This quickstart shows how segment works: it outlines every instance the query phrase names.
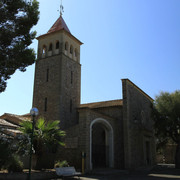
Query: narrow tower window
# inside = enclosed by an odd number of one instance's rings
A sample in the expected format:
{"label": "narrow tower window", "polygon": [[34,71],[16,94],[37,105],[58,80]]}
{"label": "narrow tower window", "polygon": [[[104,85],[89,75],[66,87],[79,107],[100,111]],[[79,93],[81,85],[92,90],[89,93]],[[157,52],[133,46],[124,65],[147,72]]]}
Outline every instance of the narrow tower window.
{"label": "narrow tower window", "polygon": [[50,43],[49,47],[49,51],[52,51],[52,43]]}
{"label": "narrow tower window", "polygon": [[44,54],[46,54],[46,46],[44,44],[42,52]]}
{"label": "narrow tower window", "polygon": [[46,74],[46,82],[50,81],[49,80],[49,69],[47,69]]}
{"label": "narrow tower window", "polygon": [[46,46],[44,45],[42,49],[42,58],[45,58],[46,56]]}
{"label": "narrow tower window", "polygon": [[56,49],[59,49],[59,41],[57,41],[56,44]]}
{"label": "narrow tower window", "polygon": [[75,49],[75,57],[77,57],[77,49]]}
{"label": "narrow tower window", "polygon": [[47,112],[47,98],[45,98],[44,107],[44,111]]}
{"label": "narrow tower window", "polygon": [[73,84],[73,71],[71,71],[71,84]]}
{"label": "narrow tower window", "polygon": [[65,45],[65,49],[67,52],[68,48],[68,42],[66,42]]}
{"label": "narrow tower window", "polygon": [[70,101],[70,113],[72,113],[72,98]]}
{"label": "narrow tower window", "polygon": [[73,46],[70,46],[70,54],[73,54]]}

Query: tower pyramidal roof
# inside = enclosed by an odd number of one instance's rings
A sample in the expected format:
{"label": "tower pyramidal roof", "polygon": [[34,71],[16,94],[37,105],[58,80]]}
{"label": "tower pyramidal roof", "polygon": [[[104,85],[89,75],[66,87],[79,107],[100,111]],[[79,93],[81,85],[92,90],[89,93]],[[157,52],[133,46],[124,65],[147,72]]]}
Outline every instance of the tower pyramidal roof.
{"label": "tower pyramidal roof", "polygon": [[60,11],[60,16],[49,30],[46,34],[41,35],[36,38],[38,40],[50,34],[53,34],[60,31],[64,31],[67,35],[71,37],[80,43],[80,45],[84,44],[76,38],[76,37],[72,35],[62,16],[62,15],[64,11],[64,7],[62,5],[62,0],[61,0]]}
{"label": "tower pyramidal roof", "polygon": [[50,33],[55,32],[60,30],[64,30],[71,34],[71,33],[63,18],[61,17],[63,16],[60,16],[49,30],[47,33]]}
{"label": "tower pyramidal roof", "polygon": [[72,35],[62,16],[61,14],[60,16],[52,26],[46,34],[41,35],[36,38],[38,40],[43,37],[47,36],[47,35],[55,33],[61,31],[65,31],[67,34],[80,43],[80,45],[84,44],[76,38],[76,37]]}

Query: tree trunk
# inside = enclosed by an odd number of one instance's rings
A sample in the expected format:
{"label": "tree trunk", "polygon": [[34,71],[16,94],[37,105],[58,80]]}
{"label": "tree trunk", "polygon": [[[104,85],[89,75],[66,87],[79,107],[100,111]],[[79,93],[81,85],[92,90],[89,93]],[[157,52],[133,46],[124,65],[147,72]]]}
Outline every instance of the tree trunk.
{"label": "tree trunk", "polygon": [[175,162],[175,168],[180,169],[180,140],[179,143],[177,145],[176,149]]}

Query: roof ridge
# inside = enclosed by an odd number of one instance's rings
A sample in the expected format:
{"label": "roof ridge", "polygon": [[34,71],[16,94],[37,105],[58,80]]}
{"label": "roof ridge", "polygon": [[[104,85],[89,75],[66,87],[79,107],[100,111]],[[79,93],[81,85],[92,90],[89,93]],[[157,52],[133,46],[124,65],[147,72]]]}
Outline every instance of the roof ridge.
{"label": "roof ridge", "polygon": [[96,108],[107,107],[118,106],[122,106],[123,104],[123,100],[122,99],[118,99],[116,100],[105,101],[90,103],[84,104],[80,104],[79,108]]}
{"label": "roof ridge", "polygon": [[92,104],[99,103],[112,102],[119,101],[123,101],[123,99],[117,99],[113,100],[101,101],[96,102],[86,103],[81,104],[79,105]]}

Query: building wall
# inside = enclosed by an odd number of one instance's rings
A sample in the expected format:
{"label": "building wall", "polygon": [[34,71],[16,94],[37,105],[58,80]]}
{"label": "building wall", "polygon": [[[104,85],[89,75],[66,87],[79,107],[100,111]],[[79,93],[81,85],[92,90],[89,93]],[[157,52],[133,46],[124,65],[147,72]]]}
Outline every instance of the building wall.
{"label": "building wall", "polygon": [[[65,50],[65,43],[68,42],[69,46],[74,45],[72,46],[78,50],[78,54],[80,50],[80,45],[73,39],[64,33],[60,32],[51,35],[45,36],[39,39],[38,54],[38,59],[36,63],[35,73],[34,88],[33,102],[33,106],[38,108],[41,116],[48,120],[61,120],[61,125],[60,123],[62,129],[72,126],[78,123],[78,115],[76,110],[80,103],[80,97],[81,75],[81,66],[79,62],[79,54],[78,56],[78,62],[74,57],[74,53],[70,58],[69,49]],[[51,42],[53,44],[52,52],[53,53],[49,54],[48,47]],[[56,41],[59,41],[60,45],[58,51],[55,48]],[[43,48],[45,45],[47,48],[44,56],[42,53]]]}
{"label": "building wall", "polygon": [[123,114],[123,107],[121,106],[111,106],[109,107],[104,107],[93,109],[93,110],[103,114],[111,117],[115,119],[121,119],[121,123],[122,122]]}
{"label": "building wall", "polygon": [[[153,124],[150,115],[150,106],[152,102],[151,98],[140,90],[138,87],[128,80],[123,80],[123,106],[108,107],[92,109],[86,108],[77,110],[80,104],[81,71],[80,58],[80,47],[81,43],[75,37],[63,30],[55,33],[48,34],[38,37],[38,59],[36,63],[34,86],[33,106],[38,108],[41,116],[42,116],[47,120],[60,120],[62,129],[66,130],[67,135],[65,139],[66,146],[64,148],[60,148],[56,158],[64,158],[79,169],[81,166],[81,153],[86,152],[86,169],[91,170],[91,147],[91,130],[92,122],[97,119],[102,120],[98,122],[106,129],[106,133],[112,133],[111,138],[113,137],[112,147],[111,151],[113,151],[111,165],[116,168],[133,168],[153,164],[155,155],[154,150],[154,143]],[[57,42],[59,42],[59,46],[57,50],[56,46]],[[74,49],[71,54],[70,49]]]}
{"label": "building wall", "polygon": [[[62,52],[69,57],[75,61],[78,61],[76,62],[80,63],[80,42],[71,35],[65,31],[61,30],[63,31],[60,31],[53,33],[42,36],[39,38],[38,39],[38,59],[40,59],[46,57],[47,57],[58,54],[60,51],[60,53]],[[60,49],[56,50],[56,42],[59,41],[59,48]],[[52,44],[52,52],[49,52],[49,46],[51,42]],[[70,52],[70,48],[71,44],[73,48],[73,53],[71,56]],[[46,47],[46,51],[44,56],[43,54],[43,48]],[[67,52],[65,49],[65,43],[67,43]],[[75,57],[75,50],[77,50],[77,57]]]}
{"label": "building wall", "polygon": [[155,162],[155,142],[153,126],[153,121],[151,117],[151,109],[152,99],[130,81],[126,79],[124,79],[123,81],[122,79],[123,87],[123,111],[124,133],[124,141],[125,163],[125,168],[135,168],[139,167],[150,166],[154,164]]}
{"label": "building wall", "polygon": [[123,107],[121,106],[113,106],[115,107],[110,107],[98,108],[94,110],[101,113],[104,113],[102,114],[106,115],[115,119],[116,124],[114,128],[114,145],[115,143],[114,150],[115,153],[114,156],[115,159],[114,164],[116,168],[124,169],[124,144],[123,127]]}
{"label": "building wall", "polygon": [[68,165],[73,166],[77,169],[75,170],[81,170],[81,154],[83,150],[84,150],[82,146],[80,146],[80,142],[79,141],[82,134],[80,131],[80,129],[79,125],[76,125],[70,128],[66,129],[66,136],[61,140],[64,141],[65,145],[64,147],[60,147],[58,151],[58,153],[56,153],[56,160],[60,160],[61,161],[65,160],[70,164]]}
{"label": "building wall", "polygon": [[[82,168],[81,167],[81,156],[82,152],[86,152],[85,167],[88,172],[90,169],[90,126],[93,120],[100,118],[101,119],[105,119],[112,126],[113,130],[114,142],[113,141],[114,147],[113,145],[114,152],[113,157],[114,155],[114,168],[124,169],[124,157],[123,138],[123,134],[122,119],[117,119],[111,118],[105,115],[104,116],[101,114],[95,111],[88,109],[80,109],[79,112],[79,125],[77,125],[71,128],[67,129],[66,130],[67,135],[65,139],[65,143],[66,145],[65,147],[60,149],[58,154],[62,157],[66,157],[66,160],[70,162],[70,164],[72,164],[78,169]],[[120,109],[116,108],[116,112],[118,115],[121,108],[121,107],[118,108]],[[111,107],[110,110],[112,111]]]}

